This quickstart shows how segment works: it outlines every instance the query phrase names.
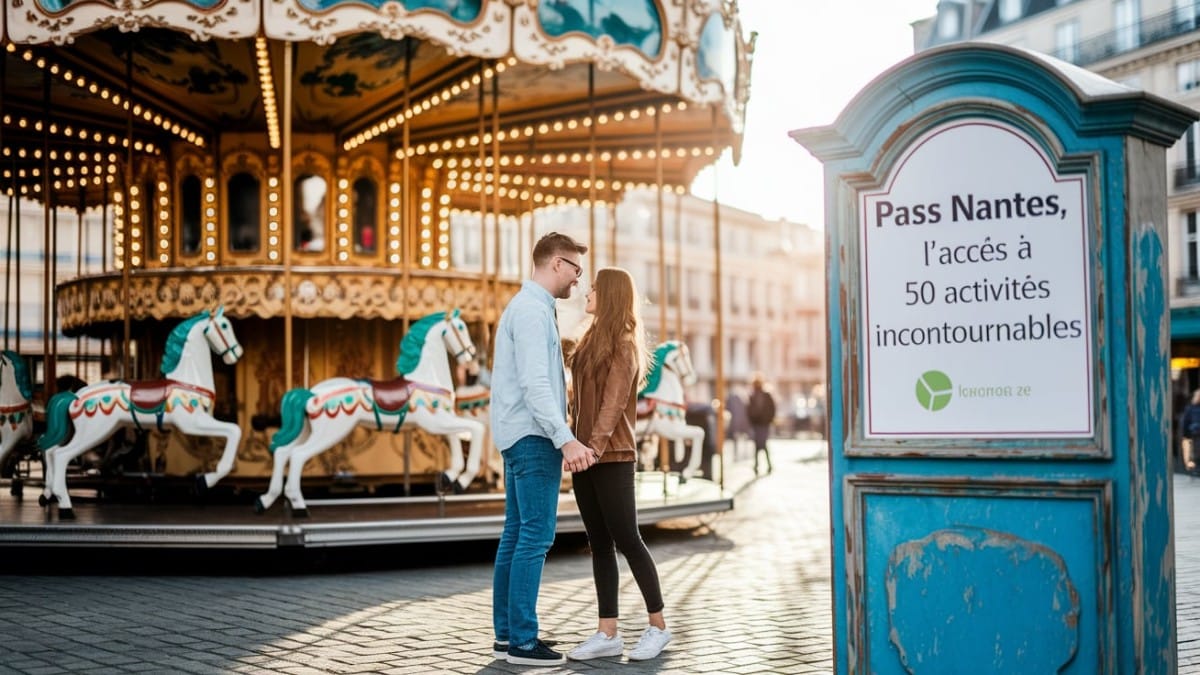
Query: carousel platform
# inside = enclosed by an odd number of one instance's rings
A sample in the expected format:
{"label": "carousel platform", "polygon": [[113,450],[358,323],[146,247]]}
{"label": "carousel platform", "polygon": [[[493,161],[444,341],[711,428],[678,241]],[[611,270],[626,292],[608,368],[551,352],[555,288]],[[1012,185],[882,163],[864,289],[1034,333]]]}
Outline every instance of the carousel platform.
{"label": "carousel platform", "polygon": [[[0,497],[0,547],[56,547],[254,549],[308,548],[499,539],[503,523],[504,495],[486,493],[458,495],[433,495],[408,497],[307,499],[309,517],[296,519],[281,503],[265,514],[256,514],[248,504],[172,503],[117,503],[72,495],[75,520],[59,521],[56,506],[40,507],[35,495],[21,499],[5,494]],[[732,510],[734,497],[714,482],[696,477],[681,483],[676,474],[647,471],[638,474],[638,511],[641,524]],[[559,501],[558,532],[582,532],[584,528],[572,495],[564,492]]]}

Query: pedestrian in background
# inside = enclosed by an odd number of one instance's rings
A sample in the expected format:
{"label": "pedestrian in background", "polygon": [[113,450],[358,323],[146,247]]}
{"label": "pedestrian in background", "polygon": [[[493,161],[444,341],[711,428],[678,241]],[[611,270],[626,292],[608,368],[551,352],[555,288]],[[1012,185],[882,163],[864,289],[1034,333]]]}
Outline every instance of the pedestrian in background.
{"label": "pedestrian in background", "polygon": [[619,572],[616,551],[621,551],[643,596],[650,623],[628,655],[631,660],[654,659],[672,638],[663,618],[664,604],[656,565],[640,534],[638,526],[634,484],[636,452],[634,429],[638,391],[646,372],[648,360],[634,279],[628,272],[619,268],[601,268],[587,297],[586,310],[594,319],[575,350],[572,369],[574,383],[573,406],[575,413],[573,432],[600,456],[597,465],[573,475],[575,498],[588,536],[598,605],[598,631],[568,654],[574,661],[622,655],[624,644],[618,625]]}
{"label": "pedestrian in background", "polygon": [[757,372],[752,379],[752,390],[748,400],[747,413],[755,446],[754,463],[754,473],[758,476],[759,453],[765,454],[767,473],[771,473],[773,469],[767,444],[771,426],[774,420],[776,412],[775,401],[771,394],[765,390],[763,376]]}
{"label": "pedestrian in background", "polygon": [[1197,442],[1200,442],[1200,388],[1193,393],[1190,403],[1184,408],[1179,426],[1181,435],[1181,454],[1185,470],[1189,473],[1196,471],[1197,463]]}
{"label": "pedestrian in background", "polygon": [[751,430],[746,409],[747,404],[744,398],[736,391],[731,390],[727,396],[725,406],[728,417],[728,425],[726,429],[726,439],[733,441],[733,454],[736,459],[739,455],[739,446],[742,440],[750,436]]}
{"label": "pedestrian in background", "polygon": [[498,323],[493,363],[490,419],[496,446],[501,449],[504,464],[505,518],[496,556],[493,583],[494,656],[519,665],[549,666],[565,662],[565,658],[538,637],[537,601],[545,559],[555,535],[559,487],[563,470],[582,471],[597,461],[592,450],[576,439],[567,423],[565,375],[560,338],[557,325],[555,299],[568,299],[582,272],[581,257],[588,248],[563,234],[549,233],[539,240],[533,250],[534,273],[507,305]]}

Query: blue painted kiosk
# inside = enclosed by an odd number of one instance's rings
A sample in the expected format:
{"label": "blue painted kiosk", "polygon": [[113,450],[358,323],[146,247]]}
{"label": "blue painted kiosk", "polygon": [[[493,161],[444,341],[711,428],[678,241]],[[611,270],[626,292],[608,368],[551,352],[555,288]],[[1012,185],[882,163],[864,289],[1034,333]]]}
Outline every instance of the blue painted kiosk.
{"label": "blue painted kiosk", "polygon": [[852,101],[833,125],[792,134],[825,164],[828,283],[832,545],[837,673],[913,673],[1175,673],[1174,558],[1170,513],[1165,151],[1197,116],[1190,110],[1039,54],[997,45],[963,44],[921,53],[879,76]]}

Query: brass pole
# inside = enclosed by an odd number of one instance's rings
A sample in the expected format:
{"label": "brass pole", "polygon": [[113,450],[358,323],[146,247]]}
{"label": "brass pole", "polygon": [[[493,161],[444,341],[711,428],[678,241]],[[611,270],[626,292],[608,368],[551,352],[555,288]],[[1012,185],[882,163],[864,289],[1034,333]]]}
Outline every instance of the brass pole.
{"label": "brass pole", "polygon": [[617,207],[616,192],[613,187],[614,175],[613,160],[608,160],[608,191],[609,197],[607,207],[610,237],[609,241],[610,261],[610,265],[617,265]]}
{"label": "brass pole", "polygon": [[[84,238],[83,233],[84,227],[83,218],[86,199],[86,189],[81,185],[79,193],[79,204],[77,208],[76,267],[76,279],[82,276],[84,253]],[[77,336],[75,340],[75,377],[81,377],[81,360],[80,356],[83,349],[82,336]]]}
{"label": "brass pole", "polygon": [[[409,289],[411,284],[412,250],[411,232],[413,220],[410,216],[410,119],[405,119],[402,125],[401,200],[401,255],[403,284],[401,334],[406,334],[410,324]],[[403,109],[406,113],[411,107],[411,72],[412,38],[405,37],[405,51]],[[406,462],[408,437],[406,435]]]}
{"label": "brass pole", "polygon": [[588,62],[588,87],[589,119],[593,120],[589,127],[589,159],[588,163],[589,173],[588,225],[589,229],[589,266],[592,276],[596,274],[596,220],[595,216],[596,200],[596,149],[595,92],[595,63]]}
{"label": "brass pole", "polygon": [[683,329],[684,278],[683,271],[683,244],[681,207],[682,195],[675,193],[675,279],[677,293],[675,311],[675,338],[682,341],[684,336]]}
{"label": "brass pole", "polygon": [[[720,486],[724,489],[725,481],[724,445],[725,433],[724,404],[725,400],[724,335],[723,277],[721,247],[721,228],[720,205],[718,195],[718,164],[713,164],[713,217],[715,296],[717,310],[716,319],[716,331],[715,378],[714,389],[715,399],[714,406],[717,410],[717,437],[715,445],[720,461]],[[717,121],[717,109],[715,104],[711,109],[712,146],[717,147],[716,129]]]}
{"label": "brass pole", "polygon": [[499,287],[499,281],[502,253],[501,246],[500,153],[499,134],[500,130],[499,95],[499,72],[494,72],[492,83],[492,156],[493,163],[492,172],[494,216],[493,229],[493,274],[491,287],[492,291],[487,299],[487,303],[490,308],[490,314],[498,319],[499,314],[498,309],[497,291]]}
{"label": "brass pole", "polygon": [[132,375],[130,359],[131,330],[130,299],[131,250],[129,194],[133,179],[132,173],[133,153],[133,107],[132,102],[133,84],[132,79],[133,71],[132,56],[134,40],[130,36],[126,42],[126,101],[130,103],[127,112],[127,150],[124,170],[123,207],[125,216],[123,220],[122,276],[121,293],[123,328],[121,379],[128,380]]}
{"label": "brass pole", "polygon": [[666,341],[668,332],[666,307],[667,303],[667,280],[665,256],[665,231],[663,193],[663,173],[661,117],[656,115],[654,119],[655,145],[656,149],[655,162],[656,188],[656,209],[658,244],[658,261],[659,293],[658,301],[659,315],[659,331],[658,342]]}
{"label": "brass pole", "polygon": [[[43,276],[44,280],[43,295],[43,348],[44,360],[43,375],[44,399],[47,403],[50,397],[56,392],[55,384],[56,376],[56,356],[53,345],[54,321],[54,275],[56,239],[56,232],[52,232],[50,181],[51,168],[49,162],[49,124],[51,104],[51,84],[49,68],[43,71],[43,119],[48,121],[43,126],[42,142],[43,148],[43,169],[42,184],[44,236],[43,249],[46,253],[43,258]],[[132,141],[130,141],[130,152],[132,152]]]}
{"label": "brass pole", "polygon": [[283,41],[283,54],[282,151],[281,189],[282,201],[281,209],[283,226],[284,305],[284,366],[285,390],[290,390],[294,384],[293,361],[294,341],[293,324],[293,298],[291,268],[291,255],[294,243],[294,187],[292,183],[292,107],[293,85],[292,79],[293,55],[292,43]]}
{"label": "brass pole", "polygon": [[485,172],[485,160],[486,154],[484,141],[486,113],[485,108],[486,95],[483,77],[484,63],[482,57],[479,61],[479,72],[480,82],[477,105],[478,128],[477,132],[479,140],[475,175],[480,186],[479,221],[480,251],[480,281],[481,305],[483,316],[483,329],[481,352],[489,354],[492,334],[491,305],[487,300],[489,296],[488,257],[488,242],[486,221],[487,207]]}

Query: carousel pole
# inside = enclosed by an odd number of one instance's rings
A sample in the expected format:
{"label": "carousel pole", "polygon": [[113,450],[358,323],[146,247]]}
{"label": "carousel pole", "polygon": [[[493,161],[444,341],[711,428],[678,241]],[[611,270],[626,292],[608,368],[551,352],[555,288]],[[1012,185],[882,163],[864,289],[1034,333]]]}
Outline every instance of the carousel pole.
{"label": "carousel pole", "polygon": [[[13,240],[12,200],[10,197],[7,217],[5,257],[6,261],[4,282],[5,286],[4,295],[4,330],[3,349],[10,350],[10,314],[12,310],[10,291],[11,287],[10,274],[13,268],[12,263]],[[2,121],[4,113],[4,102],[6,98],[7,51],[0,49],[0,121]],[[0,122],[0,148],[3,148],[3,124]],[[11,184],[15,184],[15,172]]]}
{"label": "carousel pole", "polygon": [[588,68],[588,95],[589,111],[588,115],[592,122],[589,126],[589,181],[588,216],[589,238],[589,266],[594,279],[596,271],[596,220],[595,216],[596,194],[595,184],[596,180],[596,146],[595,97],[595,64],[589,61]]}
{"label": "carousel pole", "polygon": [[[668,331],[666,309],[668,299],[667,292],[667,281],[665,257],[665,231],[663,200],[663,168],[661,116],[655,114],[654,121],[655,144],[656,208],[658,251],[658,284],[659,332],[657,342],[661,343],[666,340]],[[668,494],[667,477],[670,471],[670,457],[667,438],[660,436],[659,441],[660,460],[663,472],[663,496]]]}
{"label": "carousel pole", "polygon": [[609,256],[611,265],[617,265],[617,203],[615,191],[613,187],[614,173],[613,160],[608,160],[608,184],[609,198],[607,206],[610,236],[609,243]]}
{"label": "carousel pole", "polygon": [[[52,232],[51,243],[51,253],[49,258],[51,265],[51,277],[57,284],[58,273],[59,232],[58,206],[48,199],[47,207],[51,209]],[[50,313],[51,319],[51,352],[55,366],[55,375],[57,376],[59,317],[57,302],[53,302]],[[46,173],[50,173],[49,159],[45,160]],[[51,297],[55,298],[53,292]]]}
{"label": "carousel pole", "polygon": [[[76,278],[82,277],[84,253],[84,238],[83,234],[84,226],[83,220],[84,206],[86,202],[86,190],[81,182],[79,194],[79,203],[76,210],[77,218],[76,247]],[[81,354],[83,350],[82,335],[75,337],[75,376],[81,379]]]}
{"label": "carousel pole", "polygon": [[293,43],[283,41],[283,71],[282,150],[281,191],[283,230],[284,302],[284,365],[285,391],[292,389],[294,380],[293,365],[293,352],[294,348],[291,263],[294,231],[294,187],[292,183],[292,107],[293,85],[292,81],[293,53]]}
{"label": "carousel pole", "polygon": [[44,228],[43,249],[46,253],[43,257],[43,383],[44,401],[48,402],[50,397],[55,393],[56,367],[52,335],[54,330],[53,317],[54,281],[54,247],[51,243],[57,241],[52,229],[50,197],[49,125],[51,102],[51,86],[50,73],[47,68],[43,73],[43,120],[42,146],[43,160],[42,191],[43,203],[43,224]]}
{"label": "carousel pole", "polygon": [[133,141],[132,82],[132,64],[133,38],[129,37],[126,42],[126,100],[129,104],[127,109],[126,130],[127,150],[124,171],[124,190],[125,216],[123,229],[121,298],[123,321],[123,332],[121,378],[127,380],[131,378],[130,357],[131,328],[130,303],[130,287],[131,243],[129,235],[129,190],[132,184]]}
{"label": "carousel pole", "polygon": [[683,341],[683,316],[684,292],[683,283],[684,279],[683,272],[683,258],[682,254],[683,244],[681,209],[682,196],[676,192],[675,200],[675,277],[677,293],[675,311],[675,338]]}
{"label": "carousel pole", "polygon": [[[108,270],[108,243],[111,239],[109,235],[109,194],[107,181],[102,181],[101,186],[102,193],[101,202],[101,272],[106,273]],[[105,339],[101,337],[100,346],[100,358],[102,365],[106,356],[106,349],[107,343]],[[102,367],[102,377],[105,370],[110,370]]]}
{"label": "carousel pole", "polygon": [[498,326],[498,301],[496,296],[499,285],[499,280],[501,264],[501,221],[500,174],[500,143],[499,139],[500,125],[500,116],[499,89],[500,75],[499,71],[494,71],[492,82],[492,157],[493,163],[492,172],[494,216],[493,227],[493,262],[492,291],[488,299],[492,314],[496,317]]}
{"label": "carousel pole", "polygon": [[[724,308],[722,295],[723,281],[721,246],[721,229],[720,206],[718,194],[718,164],[713,164],[713,192],[714,274],[717,281],[714,291],[717,309],[716,326],[715,382],[714,383],[715,407],[718,411],[716,422],[717,426],[717,437],[715,445],[720,463],[720,486],[724,489],[725,481],[724,444],[725,432],[724,405],[725,399],[724,342]],[[712,114],[712,144],[716,147],[717,110],[715,105],[711,108]]]}
{"label": "carousel pole", "polygon": [[482,82],[479,87],[477,112],[478,122],[477,132],[479,140],[477,158],[478,162],[476,175],[480,188],[479,218],[480,232],[480,288],[484,330],[482,337],[481,353],[489,353],[493,327],[490,313],[492,309],[491,303],[486,299],[490,297],[488,290],[488,242],[486,222],[487,205],[486,190],[484,186],[485,158],[485,146],[483,140],[485,133],[485,89],[483,82],[484,61],[479,59],[479,76]]}
{"label": "carousel pole", "polygon": [[[402,230],[400,239],[403,287],[402,298],[402,335],[407,333],[409,326],[409,295],[408,290],[411,286],[412,248],[410,239],[413,220],[410,216],[410,161],[409,154],[411,145],[410,132],[410,120],[406,120],[402,125],[402,150],[400,207],[402,216],[401,223]],[[403,111],[410,111],[412,38],[405,36],[405,45]],[[407,445],[411,433],[406,436],[406,461],[409,456]]]}
{"label": "carousel pole", "polygon": [[[9,200],[9,208],[10,218],[13,222],[14,236],[17,248],[21,246],[21,205],[16,178],[18,174],[15,158],[15,153],[13,153],[14,158],[11,165],[12,185],[12,193]],[[20,269],[21,265],[20,256],[17,256],[17,262],[13,269],[15,281],[14,286],[14,293],[16,301],[14,324],[14,329],[16,344],[16,350],[19,354],[22,350],[21,341],[21,318],[20,305],[22,301]]]}
{"label": "carousel pole", "polygon": [[[10,318],[13,308],[10,294],[11,286],[10,273],[14,270],[12,265],[14,236],[13,229],[13,200],[10,195],[8,202],[8,207],[6,233],[6,255],[4,305],[5,309],[4,326],[4,349],[10,349]],[[19,345],[19,335],[17,339]]]}

